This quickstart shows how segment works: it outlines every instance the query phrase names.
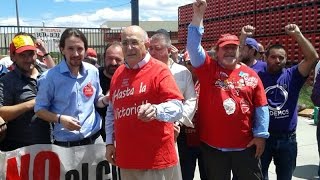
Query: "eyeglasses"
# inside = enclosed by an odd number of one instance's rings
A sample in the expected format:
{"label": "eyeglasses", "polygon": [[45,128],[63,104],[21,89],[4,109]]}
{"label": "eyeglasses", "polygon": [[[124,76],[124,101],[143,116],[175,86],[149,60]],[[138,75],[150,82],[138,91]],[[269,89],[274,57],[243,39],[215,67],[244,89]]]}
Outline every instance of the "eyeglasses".
{"label": "eyeglasses", "polygon": [[131,39],[133,40],[125,40],[121,42],[122,45],[126,47],[127,46],[131,45],[132,46],[139,46],[142,41],[143,43],[143,41],[135,39]]}

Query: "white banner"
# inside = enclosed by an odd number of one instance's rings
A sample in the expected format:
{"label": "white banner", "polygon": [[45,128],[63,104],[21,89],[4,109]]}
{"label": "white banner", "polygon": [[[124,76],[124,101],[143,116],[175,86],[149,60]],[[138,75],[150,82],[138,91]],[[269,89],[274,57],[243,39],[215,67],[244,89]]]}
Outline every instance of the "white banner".
{"label": "white banner", "polygon": [[35,28],[34,30],[35,36],[37,39],[41,39],[45,44],[47,47],[49,52],[60,52],[59,47],[59,43],[61,35],[65,29],[66,28]]}
{"label": "white banner", "polygon": [[111,171],[107,161],[105,159],[105,144],[97,144],[95,145],[78,146],[76,147],[66,148],[54,145],[34,145],[7,152],[0,152],[0,179],[3,180],[107,180],[111,179]]}

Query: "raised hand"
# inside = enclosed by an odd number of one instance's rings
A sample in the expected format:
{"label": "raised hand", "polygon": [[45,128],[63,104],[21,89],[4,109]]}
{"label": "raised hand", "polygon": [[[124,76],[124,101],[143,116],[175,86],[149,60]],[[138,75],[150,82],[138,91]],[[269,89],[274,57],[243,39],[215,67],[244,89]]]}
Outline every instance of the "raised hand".
{"label": "raised hand", "polygon": [[194,15],[195,15],[203,17],[204,14],[207,6],[206,0],[197,0],[193,3],[193,7]]}
{"label": "raised hand", "polygon": [[35,43],[37,47],[43,54],[47,54],[48,52],[43,41],[41,39],[37,39],[35,42]]}
{"label": "raised hand", "polygon": [[285,26],[285,30],[288,35],[293,36],[301,34],[301,32],[299,28],[296,24],[287,24],[289,25]]}
{"label": "raised hand", "polygon": [[244,26],[241,30],[241,35],[248,36],[249,37],[253,36],[255,29],[254,27],[250,25],[248,25]]}

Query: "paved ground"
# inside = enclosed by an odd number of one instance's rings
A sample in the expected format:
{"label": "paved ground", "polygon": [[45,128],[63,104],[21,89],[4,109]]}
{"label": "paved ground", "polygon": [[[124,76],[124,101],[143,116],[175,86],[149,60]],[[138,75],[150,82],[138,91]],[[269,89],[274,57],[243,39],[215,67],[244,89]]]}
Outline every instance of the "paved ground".
{"label": "paved ground", "polygon": [[[317,177],[317,172],[319,161],[317,146],[316,135],[316,127],[313,122],[313,119],[306,118],[302,117],[299,117],[298,124],[297,133],[298,149],[297,166],[296,168],[292,179],[295,180],[300,180],[304,179],[311,180],[319,179],[319,177]],[[269,171],[269,176],[270,180],[276,180],[276,177],[275,168],[272,162]],[[194,180],[200,180],[198,169],[196,169]]]}

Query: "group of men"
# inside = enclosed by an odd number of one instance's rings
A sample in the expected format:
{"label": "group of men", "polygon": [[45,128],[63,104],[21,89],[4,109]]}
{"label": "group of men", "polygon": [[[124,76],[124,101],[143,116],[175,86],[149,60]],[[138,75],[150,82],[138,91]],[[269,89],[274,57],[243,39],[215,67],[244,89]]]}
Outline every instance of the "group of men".
{"label": "group of men", "polygon": [[[268,179],[268,169],[272,158],[276,166],[277,179],[291,179],[296,165],[297,149],[296,135],[297,117],[297,103],[300,91],[306,79],[318,60],[318,55],[311,43],[306,39],[295,24],[290,24],[285,27],[286,33],[295,39],[301,48],[304,58],[299,64],[287,69],[285,67],[287,59],[285,48],[280,45],[271,45],[265,53],[266,63],[260,61],[255,58],[260,49],[255,39],[248,37],[253,35],[254,27],[250,26],[243,27],[240,38],[230,34],[222,35],[216,45],[216,55],[213,60],[206,54],[200,44],[203,31],[203,17],[206,7],[206,0],[197,0],[193,5],[194,13],[193,18],[188,30],[188,40],[187,47],[193,64],[199,77],[201,87],[199,103],[199,112],[202,125],[200,129],[200,133],[207,171],[209,179],[220,179],[229,178],[231,169],[235,179]],[[210,114],[210,107],[216,107],[218,114],[223,117],[213,118]],[[256,73],[238,63],[239,59],[253,69]],[[253,143],[255,147],[253,152],[247,152]],[[203,91],[204,84],[209,85],[206,92]],[[261,166],[259,158],[261,156]],[[209,136],[210,129],[212,134]]]}
{"label": "group of men", "polygon": [[[52,143],[59,146],[68,147],[102,143],[106,144],[106,158],[111,164],[120,168],[121,180],[186,180],[193,179],[196,161],[198,157],[201,179],[230,179],[232,174],[234,179],[268,179],[268,170],[270,162],[274,160],[278,179],[291,179],[296,164],[297,150],[296,134],[297,118],[296,108],[299,92],[318,59],[318,55],[312,45],[303,35],[295,24],[288,24],[284,30],[297,41],[305,58],[298,64],[287,69],[285,67],[287,59],[285,48],[280,45],[271,45],[264,54],[254,38],[254,27],[248,25],[242,28],[240,38],[231,34],[222,34],[214,47],[214,55],[209,55],[201,45],[201,39],[204,32],[203,19],[207,4],[206,0],[196,0],[193,5],[193,18],[188,28],[187,49],[184,66],[175,63],[172,56],[177,51],[171,44],[170,38],[166,32],[159,31],[149,39],[147,33],[140,26],[129,26],[122,30],[120,42],[113,42],[106,47],[104,55],[104,66],[98,68],[84,61],[89,52],[87,39],[82,32],[74,28],[66,28],[61,37],[59,47],[63,57],[59,64],[47,70],[36,63],[36,47],[34,41],[28,34],[21,33],[14,37],[10,46],[11,57],[15,68],[0,79],[0,135],[3,139],[0,145],[0,150],[7,151],[34,144],[47,144]],[[265,55],[266,63],[258,59],[258,54]]]}

